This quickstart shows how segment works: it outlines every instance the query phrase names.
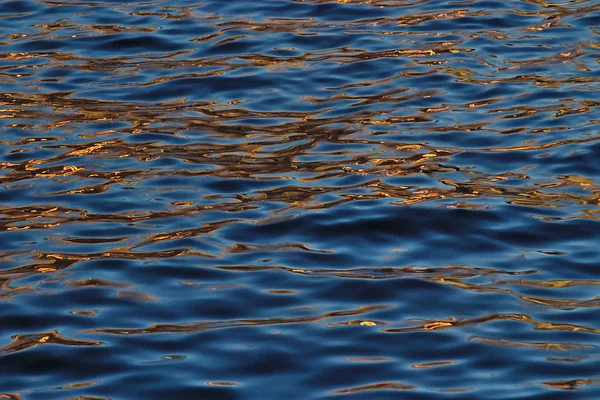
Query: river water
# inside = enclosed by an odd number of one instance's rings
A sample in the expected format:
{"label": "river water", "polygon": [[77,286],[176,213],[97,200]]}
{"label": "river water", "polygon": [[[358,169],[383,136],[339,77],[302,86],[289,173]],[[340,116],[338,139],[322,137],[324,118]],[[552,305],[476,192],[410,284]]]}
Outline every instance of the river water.
{"label": "river water", "polygon": [[0,398],[36,400],[93,399],[600,399],[600,180],[600,2],[577,0],[457,0],[207,0],[199,1],[19,0],[0,3]]}

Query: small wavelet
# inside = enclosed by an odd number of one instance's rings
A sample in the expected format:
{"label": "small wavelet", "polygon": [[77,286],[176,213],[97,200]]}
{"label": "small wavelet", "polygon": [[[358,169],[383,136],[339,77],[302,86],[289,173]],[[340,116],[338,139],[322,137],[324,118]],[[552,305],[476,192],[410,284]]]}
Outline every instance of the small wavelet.
{"label": "small wavelet", "polygon": [[196,1],[23,0],[0,3],[0,399],[27,400],[370,398],[440,399],[600,399],[598,293],[600,198],[600,94],[600,2],[587,0],[441,1],[360,0]]}

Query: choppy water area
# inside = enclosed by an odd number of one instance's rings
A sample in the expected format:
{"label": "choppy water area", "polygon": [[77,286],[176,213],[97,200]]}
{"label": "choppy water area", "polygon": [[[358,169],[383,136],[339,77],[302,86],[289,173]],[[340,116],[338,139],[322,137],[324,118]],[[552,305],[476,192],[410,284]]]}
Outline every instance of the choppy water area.
{"label": "choppy water area", "polygon": [[589,399],[600,398],[600,245],[600,132],[600,2],[579,0],[465,1],[339,0],[183,1],[17,0],[0,3],[0,399],[80,399]]}

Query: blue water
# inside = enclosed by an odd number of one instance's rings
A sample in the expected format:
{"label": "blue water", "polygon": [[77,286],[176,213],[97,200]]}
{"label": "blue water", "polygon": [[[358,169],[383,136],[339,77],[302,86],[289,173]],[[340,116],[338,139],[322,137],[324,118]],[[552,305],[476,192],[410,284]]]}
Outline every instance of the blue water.
{"label": "blue water", "polygon": [[199,1],[19,0],[0,3],[0,398],[16,400],[225,399],[600,399],[600,2],[577,0],[466,1],[388,0],[209,0]]}

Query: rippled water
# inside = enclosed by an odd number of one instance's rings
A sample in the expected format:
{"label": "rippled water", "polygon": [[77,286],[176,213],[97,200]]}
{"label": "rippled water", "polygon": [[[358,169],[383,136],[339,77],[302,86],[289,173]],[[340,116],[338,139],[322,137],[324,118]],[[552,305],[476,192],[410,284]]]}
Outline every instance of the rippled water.
{"label": "rippled water", "polygon": [[600,399],[600,272],[600,111],[600,1],[255,0],[203,1],[16,0],[0,2],[0,391],[6,399],[322,399],[326,398],[479,399]]}

